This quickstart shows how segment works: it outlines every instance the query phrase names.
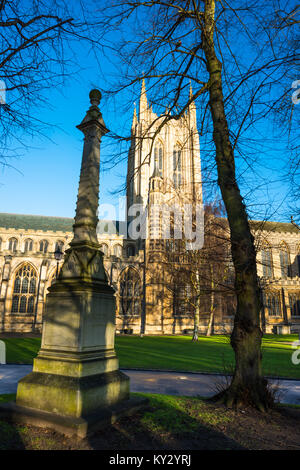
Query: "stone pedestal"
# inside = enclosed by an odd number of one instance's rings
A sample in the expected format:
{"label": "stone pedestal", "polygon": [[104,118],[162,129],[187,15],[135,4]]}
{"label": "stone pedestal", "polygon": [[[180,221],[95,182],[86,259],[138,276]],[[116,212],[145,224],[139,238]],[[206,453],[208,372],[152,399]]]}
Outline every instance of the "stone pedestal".
{"label": "stone pedestal", "polygon": [[[113,290],[105,283],[90,281],[73,282],[69,280],[58,280],[52,287],[47,299],[41,349],[37,357],[34,361],[33,372],[19,381],[16,402],[19,406],[28,407],[68,416],[79,417],[94,412],[99,408],[109,406],[129,398],[129,378],[119,371],[119,366],[114,347],[115,321],[114,317],[115,305]],[[96,256],[102,256],[99,251]]]}

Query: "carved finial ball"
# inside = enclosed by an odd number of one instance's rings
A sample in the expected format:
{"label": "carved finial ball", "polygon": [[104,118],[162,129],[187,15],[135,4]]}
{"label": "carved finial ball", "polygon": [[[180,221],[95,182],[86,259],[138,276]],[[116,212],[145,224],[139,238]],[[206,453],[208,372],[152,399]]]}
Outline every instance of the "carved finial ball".
{"label": "carved finial ball", "polygon": [[90,91],[89,96],[91,104],[94,105],[98,106],[100,102],[102,96],[101,92],[97,89],[94,89]]}

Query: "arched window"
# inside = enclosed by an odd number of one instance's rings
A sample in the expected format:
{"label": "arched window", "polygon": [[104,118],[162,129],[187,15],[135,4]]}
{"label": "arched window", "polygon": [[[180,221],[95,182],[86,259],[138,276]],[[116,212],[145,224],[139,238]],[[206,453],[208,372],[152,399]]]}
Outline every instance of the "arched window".
{"label": "arched window", "polygon": [[282,278],[284,279],[288,277],[290,277],[290,267],[289,252],[287,246],[283,243],[280,248],[280,254],[279,252],[280,257],[281,275]]}
{"label": "arched window", "polygon": [[118,244],[116,245],[115,245],[113,249],[114,255],[115,256],[119,258],[123,257],[122,256],[122,246]]}
{"label": "arched window", "polygon": [[154,153],[154,158],[156,162],[157,160],[158,165],[159,173],[162,178],[163,174],[163,147],[160,141],[155,144]]}
{"label": "arched window", "polygon": [[135,249],[134,245],[128,245],[127,248],[127,255],[128,257],[135,256]]}
{"label": "arched window", "polygon": [[268,278],[272,278],[273,276],[272,257],[272,255],[271,248],[267,246],[261,251],[263,276]]}
{"label": "arched window", "polygon": [[195,304],[195,300],[191,284],[185,284],[187,285],[177,286],[174,290],[173,297],[174,295],[173,302],[173,312],[175,316],[188,316],[193,314],[194,310],[193,305]]}
{"label": "arched window", "polygon": [[176,145],[173,151],[173,180],[174,186],[176,189],[180,187],[182,183],[182,154],[181,149],[177,146]]}
{"label": "arched window", "polygon": [[37,274],[35,269],[29,264],[23,264],[17,271],[15,277],[13,289],[12,307],[11,311],[14,313],[33,313],[36,299],[37,283]]}
{"label": "arched window", "polygon": [[300,292],[296,292],[294,293],[290,293],[289,296],[289,303],[291,314],[291,316],[295,317],[293,316],[299,317],[300,315]]}
{"label": "arched window", "polygon": [[18,243],[16,238],[11,238],[9,239],[9,243],[8,247],[9,251],[14,252],[18,251],[17,250],[17,243]]}
{"label": "arched window", "polygon": [[269,316],[274,316],[278,317],[281,316],[281,307],[280,296],[279,292],[263,292],[263,304],[264,308]]}
{"label": "arched window", "polygon": [[29,252],[33,251],[33,240],[29,239],[26,239],[25,241],[24,250],[25,252]]}
{"label": "arched window", "polygon": [[100,246],[100,250],[103,252],[104,256],[108,256],[108,245],[104,243],[103,242]]}
{"label": "arched window", "polygon": [[41,240],[39,246],[39,251],[43,253],[47,253],[49,244],[47,240]]}
{"label": "arched window", "polygon": [[129,268],[121,273],[120,280],[119,300],[120,304],[120,314],[132,316],[133,315],[140,315],[141,311],[141,285],[140,278],[136,270],[131,268]]}
{"label": "arched window", "polygon": [[59,251],[63,252],[64,242],[60,240],[56,241],[55,247],[55,251],[61,250]]}

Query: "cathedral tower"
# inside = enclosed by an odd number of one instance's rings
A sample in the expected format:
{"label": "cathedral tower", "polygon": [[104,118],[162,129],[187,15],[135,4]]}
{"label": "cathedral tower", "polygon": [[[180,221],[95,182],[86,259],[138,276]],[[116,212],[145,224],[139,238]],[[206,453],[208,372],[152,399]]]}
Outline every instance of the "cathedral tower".
{"label": "cathedral tower", "polygon": [[178,120],[169,120],[155,136],[155,134],[164,117],[154,113],[148,103],[144,79],[143,78],[141,89],[138,112],[134,109],[131,134],[132,138],[128,159],[127,188],[127,208],[136,203],[141,203],[145,209],[149,203],[149,187],[150,179],[154,172],[156,160],[157,173],[162,179],[160,190],[166,203],[180,199],[186,201],[202,203],[202,192],[199,136],[196,121],[196,108],[194,102],[190,105],[186,113]]}

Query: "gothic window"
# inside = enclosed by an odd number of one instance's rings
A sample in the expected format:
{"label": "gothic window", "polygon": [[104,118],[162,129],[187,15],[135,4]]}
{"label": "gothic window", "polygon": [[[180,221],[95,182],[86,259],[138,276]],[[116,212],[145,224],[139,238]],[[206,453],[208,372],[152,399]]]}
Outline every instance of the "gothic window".
{"label": "gothic window", "polygon": [[268,278],[272,278],[273,277],[272,260],[272,256],[271,249],[268,247],[267,247],[263,249],[261,253],[262,258],[262,262],[263,276]]}
{"label": "gothic window", "polygon": [[123,257],[122,256],[122,246],[118,244],[116,245],[115,245],[113,250],[114,254],[114,256],[118,257],[119,258]]}
{"label": "gothic window", "polygon": [[177,146],[176,146],[173,151],[173,179],[174,187],[177,189],[181,186],[182,182],[182,154],[181,149]]}
{"label": "gothic window", "polygon": [[174,290],[173,307],[173,311],[175,316],[187,316],[193,314],[193,304],[195,303],[195,299],[193,299],[193,294],[191,286],[188,283],[184,286],[179,286]]}
{"label": "gothic window", "polygon": [[32,252],[33,250],[33,240],[29,239],[28,239],[26,240],[25,241],[25,246],[24,251],[27,252]]}
{"label": "gothic window", "polygon": [[293,293],[289,294],[289,304],[291,312],[291,316],[300,316],[300,292],[296,293]]}
{"label": "gothic window", "polygon": [[37,275],[35,269],[29,264],[23,264],[17,271],[15,277],[13,289],[12,308],[12,313],[33,313],[36,299],[37,285]]}
{"label": "gothic window", "polygon": [[284,244],[282,244],[280,248],[280,254],[279,252],[280,257],[281,275],[282,278],[285,279],[288,277],[290,277],[290,271],[289,252],[287,246]]}
{"label": "gothic window", "polygon": [[119,301],[120,305],[120,314],[132,316],[133,315],[140,315],[141,311],[141,285],[140,278],[137,272],[134,269],[130,268],[122,272],[120,279]]}
{"label": "gothic window", "polygon": [[100,250],[103,252],[104,256],[108,256],[108,245],[104,243],[100,245]]}
{"label": "gothic window", "polygon": [[280,297],[280,293],[272,292],[263,292],[263,304],[264,308],[269,316],[277,317],[281,316],[281,308]]}
{"label": "gothic window", "polygon": [[161,143],[159,142],[155,143],[154,154],[155,161],[159,162],[158,163],[158,167],[160,176],[162,177],[163,175],[163,147]]}
{"label": "gothic window", "polygon": [[39,246],[39,251],[46,254],[47,253],[49,244],[47,240],[41,240]]}
{"label": "gothic window", "polygon": [[128,245],[127,248],[127,255],[128,257],[135,256],[135,249],[134,245]]}
{"label": "gothic window", "polygon": [[14,252],[18,251],[17,250],[17,239],[15,238],[10,238],[9,241],[9,245],[8,247],[9,251]]}

